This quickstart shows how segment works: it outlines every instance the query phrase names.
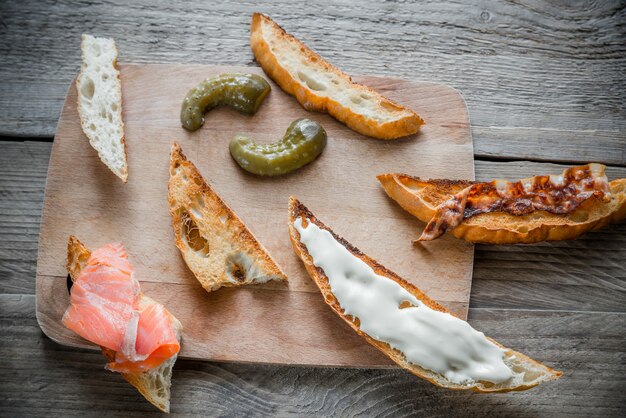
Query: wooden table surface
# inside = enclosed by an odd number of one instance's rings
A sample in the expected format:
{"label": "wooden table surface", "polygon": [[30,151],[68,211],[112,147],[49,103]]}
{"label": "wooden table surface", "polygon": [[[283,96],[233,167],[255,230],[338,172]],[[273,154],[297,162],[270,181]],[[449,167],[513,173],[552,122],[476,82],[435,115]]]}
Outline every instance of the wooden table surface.
{"label": "wooden table surface", "polygon": [[[127,416],[154,413],[154,409],[118,376],[103,371],[103,357],[97,352],[65,348],[43,336],[35,318],[35,276],[40,215],[51,145],[66,89],[80,67],[79,39],[82,32],[116,37],[122,63],[193,63],[255,65],[248,43],[250,12],[264,11],[336,65],[350,73],[391,76],[450,84],[462,92],[470,109],[477,179],[516,178],[561,170],[565,164],[593,161],[607,163],[609,178],[626,177],[626,4],[622,1],[585,1],[547,2],[536,0],[499,2],[423,1],[371,1],[263,2],[242,1],[220,6],[208,1],[141,0],[129,5],[123,0],[67,1],[1,0],[0,5],[0,356],[0,416],[115,414]],[[403,415],[448,416],[626,416],[626,222],[573,241],[522,246],[477,246],[469,318],[470,323],[503,343],[566,373],[561,379],[526,392],[495,395],[482,395],[441,390],[403,371],[280,367],[181,361],[175,366],[172,399],[173,414],[199,415],[399,416]]]}

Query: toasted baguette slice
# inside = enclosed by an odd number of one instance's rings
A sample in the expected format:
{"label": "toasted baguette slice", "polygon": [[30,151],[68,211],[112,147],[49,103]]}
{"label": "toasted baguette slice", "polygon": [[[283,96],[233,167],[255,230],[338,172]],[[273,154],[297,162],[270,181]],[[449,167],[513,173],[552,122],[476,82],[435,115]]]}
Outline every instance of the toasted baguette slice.
{"label": "toasted baguette slice", "polygon": [[305,109],[328,113],[358,133],[380,139],[395,139],[416,133],[424,122],[415,112],[389,100],[370,88],[352,82],[351,77],[327,62],[301,42],[286,32],[269,17],[255,12],[252,17],[251,32],[251,47],[258,62],[266,73],[286,92],[295,96]]}
{"label": "toasted baguette slice", "polygon": [[[612,223],[618,222],[626,218],[626,179],[618,179],[609,183],[612,197],[608,203],[597,199],[589,199],[584,202],[574,211],[568,214],[554,214],[543,211],[537,211],[524,215],[516,215],[500,212],[482,213],[463,220],[460,225],[450,231],[456,237],[472,242],[494,244],[527,244],[536,242],[574,239],[588,231],[602,228]],[[443,180],[439,179],[425,180],[403,174],[382,174],[377,177],[387,194],[404,209],[422,221],[428,223],[434,215],[438,206],[449,199],[453,195],[475,183],[463,180]]]}
{"label": "toasted baguette slice", "polygon": [[102,161],[108,168],[126,183],[128,174],[126,154],[124,126],[122,119],[122,99],[120,74],[117,68],[117,49],[113,39],[94,37],[83,33],[81,42],[82,58],[81,70],[76,82],[78,97],[78,111],[82,129]]}
{"label": "toasted baguette slice", "polygon": [[295,251],[304,264],[307,271],[320,290],[326,302],[331,308],[338,315],[369,343],[381,351],[399,365],[417,376],[425,379],[436,385],[451,389],[467,389],[479,392],[502,392],[526,390],[546,381],[556,379],[563,374],[533,360],[522,354],[504,347],[490,339],[495,344],[505,350],[504,364],[513,371],[513,378],[499,384],[483,381],[475,381],[471,384],[459,384],[452,382],[440,374],[406,361],[404,354],[384,342],[374,339],[360,329],[359,324],[359,319],[351,315],[346,315],[343,310],[330,287],[328,278],[323,269],[315,266],[306,246],[300,240],[300,234],[294,224],[295,220],[301,216],[304,226],[312,223],[332,234],[335,240],[345,247],[349,252],[372,268],[376,274],[395,281],[427,306],[434,310],[449,313],[449,311],[427,296],[417,288],[396,274],[387,269],[363,253],[344,239],[338,236],[318,219],[301,203],[297,199],[292,197],[289,203],[289,223],[290,237]]}
{"label": "toasted baguette slice", "polygon": [[194,164],[187,160],[176,142],[172,147],[170,164],[169,193],[169,204],[175,236],[176,244],[189,268],[207,291],[216,290],[223,286],[238,286],[262,283],[272,280],[288,280],[286,276],[267,251],[233,211],[225,203],[204,179]]}
{"label": "toasted baguette slice", "polygon": [[[154,369],[143,372],[135,373],[121,373],[122,377],[132,385],[151,403],[162,411],[168,413],[170,410],[170,394],[172,370],[178,355],[174,355],[166,361]],[[74,236],[70,236],[68,242],[67,270],[73,282],[80,274],[81,270],[85,267],[90,256],[91,252],[83,243]],[[176,331],[176,336],[180,344],[182,334],[182,325],[174,316],[170,314],[170,318]],[[102,352],[109,361],[115,361],[115,351],[109,349],[105,347],[101,347]],[[141,296],[150,300],[146,295]]]}

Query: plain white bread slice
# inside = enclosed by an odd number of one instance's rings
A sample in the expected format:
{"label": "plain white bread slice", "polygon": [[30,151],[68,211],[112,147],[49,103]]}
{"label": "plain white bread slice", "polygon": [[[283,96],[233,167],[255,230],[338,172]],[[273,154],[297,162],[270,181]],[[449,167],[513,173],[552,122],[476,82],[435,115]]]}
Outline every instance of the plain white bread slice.
{"label": "plain white bread slice", "polygon": [[424,122],[415,112],[384,97],[370,88],[353,82],[351,77],[326,61],[293,36],[287,33],[268,16],[254,12],[251,25],[251,47],[256,59],[265,71],[284,91],[295,96],[305,109],[328,113],[355,131],[365,135],[380,139],[394,139],[416,133]]}
{"label": "plain white bread slice", "polygon": [[104,164],[126,183],[128,176],[128,172],[126,156],[124,127],[122,119],[122,99],[120,75],[117,66],[117,49],[113,39],[105,38],[97,38],[83,33],[81,42],[82,60],[81,71],[77,79],[76,84],[78,95],[78,110],[82,129]]}
{"label": "plain white bread slice", "polygon": [[[324,270],[316,265],[297,228],[297,219],[301,218],[302,226],[306,228],[309,224],[313,224],[319,229],[328,231],[337,243],[368,266],[378,275],[395,282],[432,310],[448,313],[447,309],[437,303],[416,287],[363,253],[347,241],[337,235],[293,196],[289,202],[289,231],[294,250],[303,263],[308,273],[320,290],[327,304],[338,315],[356,332],[368,342],[406,370],[436,385],[451,389],[461,389],[479,392],[498,392],[519,391],[531,388],[541,383],[559,378],[563,373],[552,369],[520,353],[504,347],[492,339],[488,339],[506,352],[502,361],[511,371],[512,377],[508,380],[498,384],[480,380],[459,384],[452,381],[441,374],[407,361],[404,354],[387,343],[372,337],[361,329],[361,323],[359,318],[346,313],[332,289],[329,278]],[[327,251],[332,251],[332,247],[328,247]]]}

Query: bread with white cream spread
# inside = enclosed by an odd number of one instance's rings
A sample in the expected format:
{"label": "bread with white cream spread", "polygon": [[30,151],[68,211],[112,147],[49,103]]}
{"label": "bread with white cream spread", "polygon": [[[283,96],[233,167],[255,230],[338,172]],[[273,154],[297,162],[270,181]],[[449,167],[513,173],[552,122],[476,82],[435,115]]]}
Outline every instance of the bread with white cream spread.
{"label": "bread with white cream spread", "polygon": [[549,380],[557,379],[561,373],[501,345],[472,328],[468,323],[453,316],[442,306],[428,297],[416,287],[361,252],[322,223],[299,201],[292,197],[289,203],[289,228],[292,244],[310,276],[319,288],[327,304],[355,331],[396,363],[410,372],[435,384],[446,388],[472,390],[478,392],[501,392],[525,390]]}

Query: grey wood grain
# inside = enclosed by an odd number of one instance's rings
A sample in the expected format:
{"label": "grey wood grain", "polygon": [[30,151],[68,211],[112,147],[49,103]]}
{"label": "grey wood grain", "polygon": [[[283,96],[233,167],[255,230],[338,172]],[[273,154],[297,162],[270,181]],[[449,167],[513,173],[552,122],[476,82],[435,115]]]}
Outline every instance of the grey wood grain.
{"label": "grey wood grain", "polygon": [[34,293],[38,241],[40,220],[48,165],[51,149],[51,143],[29,142],[0,142],[0,293]]}
{"label": "grey wood grain", "polygon": [[[481,395],[440,389],[403,371],[261,366],[237,364],[224,364],[179,360],[174,369],[172,396],[172,415],[241,416],[409,416],[620,416],[626,403],[626,365],[623,361],[623,348],[626,343],[626,323],[624,314],[483,309],[470,309],[470,322],[501,342],[532,356],[566,373],[561,379],[526,392],[491,395]],[[53,412],[58,416],[84,416],[86,410],[130,416],[156,414],[153,408],[131,387],[118,376],[103,370],[104,359],[99,352],[66,348],[50,341],[41,334],[34,316],[34,295],[0,295],[0,357],[11,360],[0,363],[0,393],[0,413],[4,416],[44,416]]]}
{"label": "grey wood grain", "polygon": [[303,5],[282,1],[262,5],[251,1],[228,3],[193,1],[137,1],[130,5],[121,0],[99,1],[58,1],[6,0],[0,3],[0,109],[0,135],[42,137],[52,137],[67,86],[79,67],[79,34],[85,32],[116,37],[122,62],[154,62],[255,64],[247,42],[250,13],[259,9],[272,15],[276,20],[332,62],[351,73],[377,74],[446,83],[460,89],[468,101],[477,157],[547,160],[567,162],[591,160],[626,166],[626,77],[626,33],[623,27],[626,11],[624,1],[554,3],[531,0],[470,5],[459,1],[391,2],[361,1],[357,7],[350,0],[308,2]]}
{"label": "grey wood grain", "polygon": [[[0,404],[0,416],[23,416],[109,414],[129,416],[154,414],[154,409],[116,375],[102,371],[103,359],[98,352],[61,347],[42,335],[35,318],[34,283],[40,215],[51,143],[16,141],[16,137],[52,138],[66,89],[79,68],[79,34],[85,32],[116,37],[122,62],[255,64],[247,42],[250,12],[265,11],[329,60],[350,73],[386,75],[449,84],[462,91],[469,106],[476,157],[492,161],[476,161],[476,179],[515,178],[562,170],[562,165],[524,161],[575,162],[597,161],[615,165],[607,169],[610,178],[626,177],[626,159],[626,30],[626,1],[547,2],[536,0],[469,4],[461,1],[384,2],[343,0],[296,3],[284,0],[261,4],[247,0],[222,5],[217,2],[141,0],[128,4],[122,0],[70,1],[0,0],[0,295]],[[626,416],[626,316],[626,222],[572,241],[521,246],[477,246],[469,322],[502,342],[565,372],[564,378],[528,392],[484,396],[441,390],[402,371],[278,367],[181,361],[175,366],[172,409],[176,415],[440,416]]]}

